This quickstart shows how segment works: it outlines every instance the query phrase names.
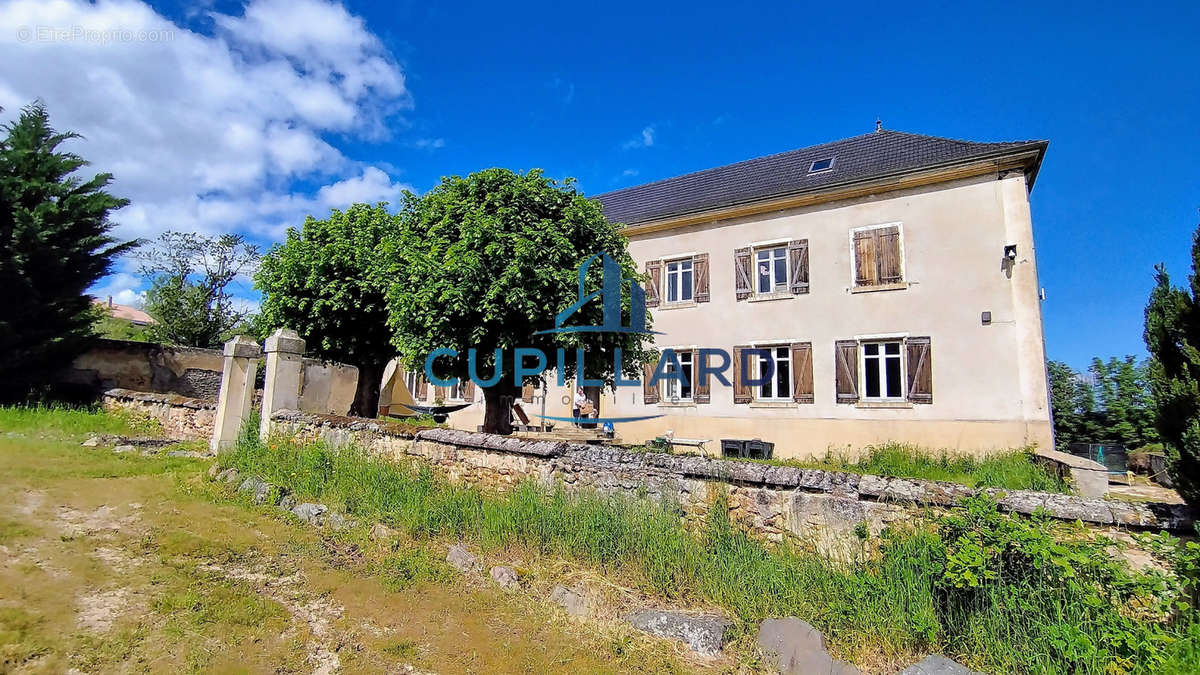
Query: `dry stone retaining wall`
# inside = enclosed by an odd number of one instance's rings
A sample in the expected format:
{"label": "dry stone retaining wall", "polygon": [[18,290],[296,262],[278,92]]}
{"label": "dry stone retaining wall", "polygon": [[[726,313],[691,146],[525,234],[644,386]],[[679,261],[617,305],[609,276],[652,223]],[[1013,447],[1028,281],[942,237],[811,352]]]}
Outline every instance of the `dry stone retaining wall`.
{"label": "dry stone retaining wall", "polygon": [[211,436],[215,420],[216,406],[215,401],[187,397],[176,394],[169,394],[142,392],[123,389],[110,389],[103,396],[102,403],[104,408],[110,410],[129,410],[160,422],[167,437],[181,439],[207,439]]}
{"label": "dry stone retaining wall", "polygon": [[[279,428],[304,440],[322,438],[335,445],[351,443],[388,459],[421,458],[451,479],[491,490],[504,489],[530,478],[547,485],[561,484],[570,489],[589,489],[608,494],[644,495],[678,504],[689,518],[704,518],[718,489],[727,493],[731,517],[762,538],[775,541],[795,537],[835,556],[859,547],[856,532],[864,525],[873,535],[897,520],[918,518],[930,510],[943,512],[978,491],[956,483],[874,476],[663,453],[632,453],[609,447],[552,441],[535,441],[441,428],[417,431],[384,421],[282,411],[273,417]],[[1052,517],[1098,525],[1180,530],[1190,528],[1193,516],[1188,506],[1121,502],[1036,492],[987,489],[1005,511],[1028,514],[1044,508]]]}

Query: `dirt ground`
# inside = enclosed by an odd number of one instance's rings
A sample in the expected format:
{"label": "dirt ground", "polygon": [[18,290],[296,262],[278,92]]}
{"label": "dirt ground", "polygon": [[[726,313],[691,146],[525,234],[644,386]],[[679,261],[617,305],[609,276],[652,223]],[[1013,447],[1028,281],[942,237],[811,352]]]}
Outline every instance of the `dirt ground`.
{"label": "dirt ground", "polygon": [[648,638],[616,623],[574,620],[533,594],[503,591],[483,580],[469,580],[455,574],[397,575],[395,560],[442,561],[436,542],[376,541],[351,534],[341,538],[300,525],[287,516],[233,500],[219,487],[203,480],[204,460],[114,454],[106,448],[80,448],[81,433],[0,430],[0,672],[258,672],[289,673],[678,672],[728,670],[731,665],[690,662],[675,644]]}

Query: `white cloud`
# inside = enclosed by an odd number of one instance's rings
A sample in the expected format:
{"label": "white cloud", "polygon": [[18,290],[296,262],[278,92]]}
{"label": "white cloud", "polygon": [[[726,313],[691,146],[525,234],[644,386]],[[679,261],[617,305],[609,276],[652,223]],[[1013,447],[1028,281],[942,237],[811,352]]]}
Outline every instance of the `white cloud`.
{"label": "white cloud", "polygon": [[652,147],[655,140],[655,126],[645,126],[642,130],[639,136],[623,143],[621,147],[626,150],[632,149]]}
{"label": "white cloud", "polygon": [[445,145],[444,139],[440,138],[418,138],[413,144],[414,147],[418,149],[430,150],[443,148]]}
{"label": "white cloud", "polygon": [[402,192],[407,187],[393,183],[383,171],[374,167],[367,167],[360,176],[346,179],[320,189],[317,196],[319,202],[329,208],[344,208],[354,203],[363,202],[370,204],[380,201],[387,201],[394,204],[400,197]]}
{"label": "white cloud", "polygon": [[20,65],[0,70],[0,103],[6,121],[36,97],[45,101],[55,127],[80,132],[85,138],[67,146],[92,162],[91,170],[114,173],[112,192],[133,202],[114,215],[119,237],[152,237],[167,229],[206,232],[239,232],[261,242],[278,239],[286,227],[354,201],[394,200],[404,187],[378,167],[354,161],[332,145],[339,138],[375,140],[386,137],[389,117],[412,106],[402,70],[365,23],[335,2],[320,0],[250,0],[240,15],[211,13],[214,35],[195,32],[170,21],[139,0],[0,0],[0,62]]}
{"label": "white cloud", "polygon": [[122,272],[111,275],[103,280],[101,284],[90,289],[89,294],[101,300],[106,300],[111,297],[114,303],[142,309],[145,298],[145,292],[137,289],[142,285],[142,280],[137,276]]}
{"label": "white cloud", "polygon": [[636,177],[640,172],[638,169],[630,168],[623,171],[622,174],[623,177]]}

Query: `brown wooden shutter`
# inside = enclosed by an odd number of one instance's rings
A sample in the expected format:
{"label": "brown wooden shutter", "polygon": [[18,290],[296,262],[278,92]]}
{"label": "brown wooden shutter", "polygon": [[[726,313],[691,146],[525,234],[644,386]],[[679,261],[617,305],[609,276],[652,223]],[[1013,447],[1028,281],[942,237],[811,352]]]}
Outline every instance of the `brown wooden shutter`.
{"label": "brown wooden shutter", "polygon": [[418,375],[416,396],[418,400],[423,401],[427,399],[428,391],[428,382],[423,375]]}
{"label": "brown wooden shutter", "polygon": [[750,297],[753,291],[752,276],[751,272],[752,268],[751,262],[752,252],[750,247],[743,247],[735,250],[734,254],[735,258],[735,290],[736,300],[740,301]]}
{"label": "brown wooden shutter", "polygon": [[448,387],[436,386],[434,393],[435,399],[440,399],[444,403],[447,399],[448,391]]}
{"label": "brown wooden shutter", "polygon": [[874,230],[856,231],[853,236],[855,264],[855,286],[869,286],[878,284],[878,268],[876,260],[876,239]]}
{"label": "brown wooden shutter", "polygon": [[910,337],[906,339],[908,400],[916,404],[933,404],[932,383],[931,342],[929,337]]}
{"label": "brown wooden shutter", "polygon": [[744,350],[750,349],[750,346],[734,346],[733,351],[733,396],[735,404],[743,404],[750,403],[753,397],[750,386],[745,383],[745,379],[742,369],[742,355]]}
{"label": "brown wooden shutter", "polygon": [[695,254],[692,259],[693,265],[694,301],[698,303],[710,301],[709,283],[709,257],[707,253]]}
{"label": "brown wooden shutter", "polygon": [[532,403],[534,400],[535,385],[530,382],[528,383],[524,383],[522,387],[522,400],[527,403]]}
{"label": "brown wooden shutter", "polygon": [[469,379],[467,379],[462,382],[460,389],[463,400],[469,402],[474,402],[475,384]]}
{"label": "brown wooden shutter", "polygon": [[859,398],[858,387],[859,383],[858,370],[858,342],[853,340],[843,340],[835,342],[835,360],[836,402],[841,404],[858,402]]}
{"label": "brown wooden shutter", "polygon": [[900,232],[896,225],[875,230],[877,238],[876,247],[876,253],[878,261],[878,283],[883,284],[898,283],[902,281],[900,241]]}
{"label": "brown wooden shutter", "polygon": [[810,342],[799,342],[790,344],[792,374],[793,400],[798,403],[807,404],[814,403],[813,365],[812,360],[812,346]]}
{"label": "brown wooden shutter", "polygon": [[662,260],[653,260],[646,263],[647,284],[645,288],[645,307],[655,307],[659,306],[661,297],[661,274]]}
{"label": "brown wooden shutter", "polygon": [[655,364],[651,363],[646,363],[643,368],[643,400],[644,404],[657,404],[659,401],[659,392],[657,386],[652,384],[653,376],[655,372]]}
{"label": "brown wooden shutter", "polygon": [[[702,365],[706,364],[707,356],[700,349],[693,351],[693,375],[692,379],[693,395],[693,401],[697,404],[708,404],[711,402],[710,386],[710,377],[706,374],[702,381],[699,375]],[[701,361],[702,357],[704,360],[703,364]]]}
{"label": "brown wooden shutter", "polygon": [[803,294],[809,292],[809,248],[807,239],[790,241],[788,247],[790,273],[791,277],[790,282],[790,289],[792,294]]}

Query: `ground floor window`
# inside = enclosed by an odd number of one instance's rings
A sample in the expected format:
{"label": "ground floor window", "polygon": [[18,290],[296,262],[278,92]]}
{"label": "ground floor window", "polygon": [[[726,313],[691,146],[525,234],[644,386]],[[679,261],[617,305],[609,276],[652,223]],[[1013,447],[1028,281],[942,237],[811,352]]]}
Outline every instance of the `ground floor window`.
{"label": "ground floor window", "polygon": [[693,373],[693,355],[691,351],[675,352],[679,362],[678,369],[674,362],[669,360],[665,364],[664,373],[672,374],[679,372],[686,379],[686,383],[676,378],[663,379],[663,400],[668,402],[691,401],[693,397],[692,393]]}
{"label": "ground floor window", "polygon": [[419,388],[421,377],[417,371],[406,371],[404,378],[405,385],[408,391],[414,400],[418,399],[420,395]]}
{"label": "ground floor window", "polygon": [[[784,346],[773,346],[764,348],[771,354],[774,365],[774,370],[770,380],[759,386],[758,400],[792,400],[792,387],[790,348],[785,344]],[[770,367],[768,360],[760,356],[758,360],[758,367],[757,380],[765,377]]]}
{"label": "ground floor window", "polygon": [[899,400],[905,398],[901,341],[880,341],[878,342],[863,342],[862,347],[863,398],[880,400],[895,399]]}

